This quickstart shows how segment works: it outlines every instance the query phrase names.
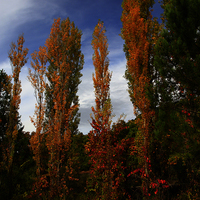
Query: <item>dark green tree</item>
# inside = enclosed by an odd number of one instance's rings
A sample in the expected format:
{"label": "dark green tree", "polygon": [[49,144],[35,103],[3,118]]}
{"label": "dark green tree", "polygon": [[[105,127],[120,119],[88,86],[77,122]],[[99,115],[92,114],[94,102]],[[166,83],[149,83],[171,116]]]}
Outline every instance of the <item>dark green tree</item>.
{"label": "dark green tree", "polygon": [[[7,142],[6,133],[7,128],[8,130],[9,116],[10,109],[11,93],[11,80],[4,70],[1,70],[0,73],[0,180],[1,178],[0,187],[0,191],[3,191],[6,187],[7,186],[5,182],[6,178],[7,177],[3,175],[7,172],[6,171],[4,165],[4,156],[3,152],[6,147]],[[0,192],[0,197],[1,196],[3,195],[2,192]]]}
{"label": "dark green tree", "polygon": [[[11,94],[11,80],[9,76],[8,76],[4,70],[0,70],[0,142],[2,143],[5,139],[6,135],[6,131],[8,127],[8,121],[10,108]],[[1,156],[1,162],[2,160],[2,154]],[[3,152],[1,151],[0,151],[1,153]]]}
{"label": "dark green tree", "polygon": [[179,198],[182,199],[184,195],[189,198],[198,198],[199,190],[199,178],[200,156],[199,139],[200,126],[199,119],[200,115],[199,111],[200,95],[200,45],[200,14],[199,12],[200,0],[186,0],[182,1],[174,0],[164,2],[164,10],[165,26],[155,47],[156,52],[154,65],[157,72],[157,76],[155,80],[155,90],[157,94],[157,102],[155,133],[157,144],[154,158],[160,163],[157,166],[157,176],[164,176],[171,185],[172,191],[171,195],[183,195]]}

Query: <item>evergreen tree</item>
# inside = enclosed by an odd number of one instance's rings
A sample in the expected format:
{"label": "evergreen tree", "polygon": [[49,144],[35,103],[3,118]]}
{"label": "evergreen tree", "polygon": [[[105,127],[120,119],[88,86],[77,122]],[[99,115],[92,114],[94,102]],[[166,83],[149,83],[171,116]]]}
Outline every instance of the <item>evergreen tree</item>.
{"label": "evergreen tree", "polygon": [[[0,140],[1,144],[5,139],[6,135],[6,131],[8,127],[9,114],[10,110],[11,92],[11,80],[9,76],[8,76],[4,70],[0,70]],[[1,156],[1,162],[2,160],[2,155]],[[1,153],[2,154],[2,151],[0,151]]]}
{"label": "evergreen tree", "polygon": [[10,109],[11,93],[11,88],[12,86],[10,77],[2,70],[0,72],[0,180],[1,178],[0,187],[0,196],[5,197],[3,198],[8,198],[8,193],[7,193],[3,195],[2,191],[4,191],[7,189],[7,185],[6,180],[7,176],[5,176],[6,171],[4,165],[5,167],[4,160],[4,156],[3,152],[6,147],[7,142],[6,133],[7,128],[8,130],[9,116]]}
{"label": "evergreen tree", "polygon": [[189,193],[192,198],[198,198],[199,190],[199,175],[198,171],[199,167],[199,157],[200,153],[199,142],[199,132],[200,128],[199,117],[200,117],[199,112],[200,92],[199,88],[200,82],[200,72],[199,68],[200,60],[200,15],[199,10],[200,2],[197,0],[187,0],[183,1],[174,0],[164,2],[164,15],[166,28],[162,32],[160,37],[156,44],[155,67],[158,73],[155,86],[158,95],[157,102],[158,108],[156,112],[156,126],[155,131],[156,137],[159,142],[157,154],[157,161],[160,160],[160,170],[157,170],[160,176],[164,176],[172,186],[175,192],[170,195],[182,194],[181,199],[184,195],[189,196]]}

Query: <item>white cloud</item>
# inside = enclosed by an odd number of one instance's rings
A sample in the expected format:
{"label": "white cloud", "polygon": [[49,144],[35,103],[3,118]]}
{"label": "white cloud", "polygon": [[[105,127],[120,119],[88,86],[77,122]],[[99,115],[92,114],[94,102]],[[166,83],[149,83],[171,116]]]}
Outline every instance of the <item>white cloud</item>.
{"label": "white cloud", "polygon": [[35,130],[35,128],[31,122],[30,120],[30,116],[33,117],[35,106],[36,101],[35,100],[34,94],[34,90],[27,78],[28,73],[28,69],[29,68],[26,67],[22,68],[22,71],[20,75],[21,82],[22,86],[21,101],[20,108],[19,112],[21,116],[21,120],[24,126],[24,131],[28,131],[30,132]]}
{"label": "white cloud", "polygon": [[20,34],[25,31],[21,30],[17,31],[22,25],[24,25],[28,23],[32,23],[38,20],[45,22],[49,24],[52,24],[53,20],[55,14],[60,13],[60,16],[66,15],[66,12],[60,9],[56,2],[43,0],[44,1],[32,0],[0,0],[0,15],[1,19],[0,26],[0,39],[1,37],[0,45],[1,45],[6,41],[12,41],[13,35],[15,36]]}
{"label": "white cloud", "polygon": [[9,36],[10,38],[12,33],[13,34],[15,29],[26,22],[31,18],[28,17],[27,19],[27,15],[26,11],[30,9],[33,6],[31,1],[15,0],[11,0],[7,1],[5,0],[3,1],[1,0],[0,12],[1,20],[2,18],[0,25],[0,33],[1,41],[2,43],[5,37],[6,40]]}
{"label": "white cloud", "polygon": [[[34,92],[33,87],[32,89],[31,83],[27,80],[28,71],[27,67],[23,67],[21,72],[20,74],[20,78],[22,87],[21,98],[21,102],[20,106],[19,113],[21,116],[21,120],[23,124],[23,125],[25,125],[24,131],[34,131],[35,129],[30,120],[29,116],[33,116],[34,112],[35,103]],[[9,59],[6,59],[4,62],[0,63],[0,69],[4,69],[7,74],[9,75],[13,74],[12,73],[11,67]]]}
{"label": "white cloud", "polygon": [[[130,101],[129,95],[127,89],[127,83],[124,77],[125,68],[126,64],[126,61],[127,60],[123,59],[119,62],[114,64],[115,65],[110,65],[110,71],[112,71],[112,75],[110,87],[111,102],[113,107],[113,114],[116,116],[112,119],[115,123],[122,113],[126,116],[126,120],[132,119],[134,118],[133,111],[133,107],[131,102]],[[92,113],[91,108],[93,106],[95,106],[95,100],[93,84],[92,77],[92,72],[94,72],[94,70],[90,69],[86,68],[88,69],[84,69],[83,73],[82,82],[79,88],[79,92],[78,93],[80,101],[80,107],[81,117],[80,128],[79,126],[80,131],[84,133],[88,133],[91,128],[89,121],[91,121],[90,118],[90,113]]]}
{"label": "white cloud", "polygon": [[133,107],[131,102],[130,101],[129,95],[127,89],[127,82],[124,77],[125,70],[126,66],[126,61],[125,59],[121,60],[121,61],[110,66],[110,70],[113,72],[111,81],[110,90],[111,100],[113,108],[113,113],[115,116],[113,119],[113,121],[117,121],[117,120],[123,113],[126,117],[126,121],[127,120],[134,118],[133,111]]}
{"label": "white cloud", "polygon": [[91,102],[94,101],[94,97],[92,76],[93,70],[88,68],[82,71],[83,75],[81,79],[82,79],[82,81],[79,87],[78,96],[79,94],[80,99],[80,103],[81,107],[88,107],[88,105],[91,105]]}
{"label": "white cloud", "polygon": [[5,72],[9,75],[10,75],[12,71],[10,63],[10,61],[7,57],[7,59],[0,63],[0,69],[4,69]]}

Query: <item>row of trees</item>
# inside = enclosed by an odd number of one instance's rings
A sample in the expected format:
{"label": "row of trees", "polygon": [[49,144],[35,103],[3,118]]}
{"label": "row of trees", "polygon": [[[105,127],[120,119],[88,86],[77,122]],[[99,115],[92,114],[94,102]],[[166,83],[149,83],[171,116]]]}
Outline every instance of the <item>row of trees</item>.
{"label": "row of trees", "polygon": [[199,0],[163,0],[162,5],[164,10],[163,17],[163,23],[159,24],[156,19],[152,18],[150,8],[154,5],[154,0],[124,0],[122,4],[123,11],[121,19],[123,26],[121,35],[125,42],[124,49],[127,60],[127,68],[125,73],[136,119],[126,123],[122,119],[112,125],[112,108],[110,96],[110,89],[111,74],[109,70],[108,45],[105,28],[103,22],[99,21],[94,30],[92,44],[94,50],[93,61],[95,72],[93,76],[95,95],[95,107],[92,107],[91,123],[92,129],[88,135],[84,135],[77,130],[80,119],[79,104],[77,93],[84,61],[84,57],[81,51],[81,31],[68,19],[62,21],[58,19],[54,21],[49,37],[43,47],[31,54],[32,59],[28,78],[34,88],[36,101],[35,116],[31,119],[36,129],[35,133],[25,133],[20,122],[19,110],[21,87],[19,76],[21,69],[27,62],[28,49],[23,47],[24,41],[23,35],[19,37],[17,45],[12,43],[9,55],[13,72],[10,77],[1,69],[0,74],[1,83],[0,88],[0,149],[0,196],[4,199],[145,199],[199,199],[200,182],[199,177],[200,158],[199,135],[200,126],[199,117],[200,53],[200,32],[199,27],[200,15],[198,11],[200,4]]}

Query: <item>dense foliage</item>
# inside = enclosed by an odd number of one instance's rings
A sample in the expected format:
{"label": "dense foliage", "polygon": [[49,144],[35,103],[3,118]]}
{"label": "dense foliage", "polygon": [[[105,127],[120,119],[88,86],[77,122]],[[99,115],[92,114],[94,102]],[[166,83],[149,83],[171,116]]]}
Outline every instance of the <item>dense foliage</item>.
{"label": "dense foliage", "polygon": [[154,0],[124,0],[122,4],[123,11],[121,20],[123,26],[121,35],[124,40],[124,50],[127,60],[126,76],[131,101],[133,105],[136,118],[127,122],[119,119],[116,123],[112,123],[112,108],[110,94],[110,88],[111,74],[109,70],[109,61],[108,42],[104,25],[100,20],[94,28],[92,46],[94,51],[93,58],[94,71],[93,78],[95,97],[95,105],[92,109],[91,122],[91,131],[84,135],[78,129],[80,119],[78,89],[84,62],[84,57],[81,51],[81,32],[69,19],[63,20],[58,19],[54,20],[50,34],[44,46],[31,54],[31,67],[28,78],[34,88],[36,101],[35,113],[31,120],[35,127],[35,133],[24,132],[19,113],[22,86],[19,77],[22,68],[27,62],[28,49],[23,46],[25,41],[23,35],[19,36],[17,44],[13,43],[8,55],[12,65],[12,73],[9,77],[2,69],[0,73],[0,198],[5,200],[40,199],[157,199],[200,199],[200,194],[200,100],[200,21],[200,0],[162,0],[162,7],[164,11],[162,18],[164,23],[160,24],[151,16],[151,8],[154,4]]}

